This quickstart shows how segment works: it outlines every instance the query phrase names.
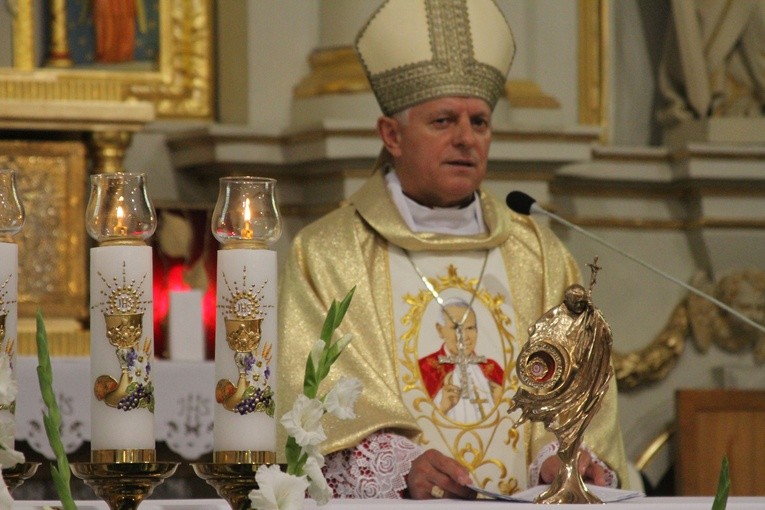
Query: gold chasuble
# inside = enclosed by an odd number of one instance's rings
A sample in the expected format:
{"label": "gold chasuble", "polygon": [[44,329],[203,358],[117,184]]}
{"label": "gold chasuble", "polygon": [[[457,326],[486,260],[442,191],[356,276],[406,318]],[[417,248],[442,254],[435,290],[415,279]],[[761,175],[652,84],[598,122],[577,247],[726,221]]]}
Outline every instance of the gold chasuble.
{"label": "gold chasuble", "polygon": [[[488,233],[468,237],[411,232],[400,216],[378,170],[346,205],[305,228],[296,236],[281,283],[279,320],[280,324],[277,415],[287,412],[302,389],[302,376],[310,349],[318,335],[329,305],[356,286],[354,298],[338,333],[352,333],[353,340],[330,371],[330,382],[347,375],[360,379],[365,386],[356,407],[357,419],[339,421],[328,415],[323,418],[328,439],[322,445],[324,454],[352,447],[378,429],[392,430],[458,460],[469,469],[476,485],[507,494],[528,488],[527,468],[542,448],[556,439],[537,423],[512,429],[514,417],[507,412],[518,385],[514,364],[521,347],[528,339],[527,327],[549,309],[561,303],[565,289],[580,278],[578,268],[558,239],[528,217],[513,213],[491,195],[480,192],[482,210]],[[626,462],[617,420],[616,387],[612,385],[583,442],[617,473],[623,487],[627,481]],[[287,440],[282,427],[278,426],[279,444]]]}

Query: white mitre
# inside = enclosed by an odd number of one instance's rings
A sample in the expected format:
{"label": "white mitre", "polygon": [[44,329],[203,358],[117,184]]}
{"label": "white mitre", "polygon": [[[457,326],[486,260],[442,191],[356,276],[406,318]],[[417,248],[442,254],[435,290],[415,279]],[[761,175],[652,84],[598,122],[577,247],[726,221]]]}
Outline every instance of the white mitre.
{"label": "white mitre", "polygon": [[390,115],[422,102],[444,96],[462,96],[482,98],[493,108],[504,93],[504,86],[515,52],[515,46],[511,30],[501,10],[493,0],[386,0],[372,15],[357,35],[355,46],[379,105],[385,115]]}

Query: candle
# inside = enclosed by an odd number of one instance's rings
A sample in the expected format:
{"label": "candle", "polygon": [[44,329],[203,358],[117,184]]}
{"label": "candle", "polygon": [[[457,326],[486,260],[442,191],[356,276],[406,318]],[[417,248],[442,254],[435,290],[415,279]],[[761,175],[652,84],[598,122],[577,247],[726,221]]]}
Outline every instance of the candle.
{"label": "candle", "polygon": [[169,358],[176,361],[203,361],[205,357],[204,329],[202,311],[203,292],[199,290],[183,290],[179,291],[169,291],[170,300],[168,320],[169,342]]}
{"label": "candle", "polygon": [[277,270],[276,253],[266,248],[267,244],[276,240],[281,234],[280,220],[274,194],[275,180],[253,177],[221,178],[219,198],[213,215],[212,232],[224,247],[218,251],[215,367],[214,462],[233,462],[274,461],[276,447],[275,395],[277,324]]}
{"label": "candle", "polygon": [[[18,269],[18,246],[10,242],[0,242],[0,370],[7,373],[0,376],[5,383],[15,384],[16,378],[14,369],[16,361]],[[8,395],[9,399],[0,398],[0,421],[6,423],[14,421],[13,405],[15,401],[12,396]]]}
{"label": "candle", "polygon": [[[18,246],[12,241],[12,236],[20,231],[25,219],[24,210],[17,193],[15,171],[11,169],[1,168],[0,173],[0,371],[5,372],[0,375],[6,383],[12,385],[16,385],[16,375],[14,371],[16,360],[18,276]],[[0,399],[0,422],[13,424],[15,420],[13,411],[15,402],[15,392],[10,391],[5,399]]]}
{"label": "candle", "polygon": [[91,375],[91,457],[94,462],[118,462],[155,461],[154,413],[154,390],[151,371],[153,360],[153,325],[152,250],[145,242],[154,231],[157,222],[145,189],[144,175],[117,173],[93,175],[87,218],[88,232],[100,245],[91,249],[90,275]]}

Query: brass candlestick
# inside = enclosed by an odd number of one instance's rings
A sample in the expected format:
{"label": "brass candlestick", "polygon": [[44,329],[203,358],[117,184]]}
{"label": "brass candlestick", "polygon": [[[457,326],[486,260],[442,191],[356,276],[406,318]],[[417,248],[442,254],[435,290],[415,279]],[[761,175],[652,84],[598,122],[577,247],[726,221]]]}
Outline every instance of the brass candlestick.
{"label": "brass candlestick", "polygon": [[24,481],[34,476],[40,464],[36,462],[23,462],[11,467],[2,469],[2,475],[9,492],[13,492],[13,490],[24,483]]}
{"label": "brass candlestick", "polygon": [[592,273],[589,290],[579,285],[573,285],[567,289],[563,303],[553,308],[540,317],[530,329],[531,337],[518,356],[516,369],[521,383],[530,389],[520,388],[514,397],[511,412],[517,409],[522,411],[520,419],[515,423],[516,427],[527,420],[541,422],[557,437],[559,444],[558,456],[561,461],[561,466],[551,486],[536,498],[535,503],[560,504],[572,504],[601,503],[600,499],[587,489],[577,469],[577,461],[585,430],[598,410],[613,373],[610,363],[612,342],[611,330],[598,308],[593,305],[591,294],[598,268],[596,259],[590,266]]}
{"label": "brass candlestick", "polygon": [[145,462],[111,463],[82,462],[70,464],[74,475],[81,479],[94,490],[95,494],[106,502],[111,510],[136,510],[141,502],[152,494],[153,490],[167,478],[173,475],[179,463],[173,462]]}
{"label": "brass candlestick", "polygon": [[214,488],[219,496],[227,501],[232,510],[245,510],[251,507],[249,493],[253,490],[258,489],[258,485],[255,479],[256,472],[261,465],[271,465],[275,463],[275,452],[257,451],[244,451],[240,452],[214,452],[214,463],[192,463],[191,465],[197,476],[201,478]]}

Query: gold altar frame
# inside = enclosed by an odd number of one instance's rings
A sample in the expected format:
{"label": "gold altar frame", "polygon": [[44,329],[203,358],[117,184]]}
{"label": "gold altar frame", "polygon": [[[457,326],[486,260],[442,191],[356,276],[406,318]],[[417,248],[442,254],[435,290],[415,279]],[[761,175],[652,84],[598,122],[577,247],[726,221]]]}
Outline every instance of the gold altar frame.
{"label": "gold altar frame", "polygon": [[18,307],[19,317],[34,317],[39,306],[47,317],[64,317],[84,319],[89,316],[86,281],[86,260],[87,240],[83,223],[85,211],[86,174],[86,148],[82,142],[16,141],[0,141],[0,165],[16,169],[20,197],[25,210],[25,224],[20,233],[14,235],[14,240],[19,246],[19,268]]}
{"label": "gold altar frame", "polygon": [[159,0],[160,17],[159,38],[160,48],[157,71],[132,71],[92,70],[73,68],[37,67],[38,56],[46,49],[37,47],[35,40],[35,27],[38,17],[34,0],[16,0],[13,24],[13,68],[0,68],[0,99],[33,100],[58,100],[119,101],[142,100],[154,103],[158,117],[171,118],[212,118],[212,0]]}

